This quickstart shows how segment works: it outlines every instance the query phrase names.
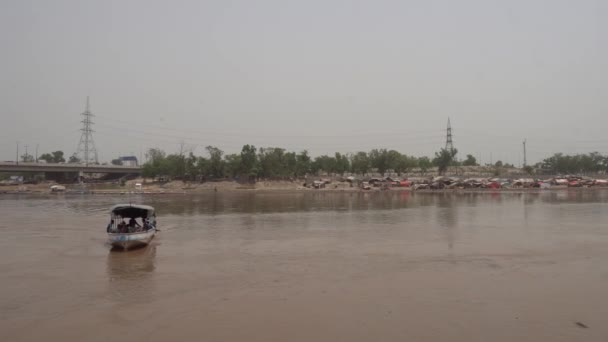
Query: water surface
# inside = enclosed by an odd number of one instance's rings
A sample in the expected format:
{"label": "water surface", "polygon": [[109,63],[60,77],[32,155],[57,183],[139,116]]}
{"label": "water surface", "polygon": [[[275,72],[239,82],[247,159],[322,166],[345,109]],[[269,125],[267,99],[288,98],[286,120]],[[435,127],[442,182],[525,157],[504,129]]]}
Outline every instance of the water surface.
{"label": "water surface", "polygon": [[[237,341],[535,341],[608,340],[608,230],[607,191],[567,190],[523,193],[218,193],[199,195],[143,196],[50,196],[2,195],[0,202],[0,341],[76,340],[81,341],[156,341],[179,340]],[[126,253],[114,252],[104,243],[109,206],[128,201],[156,206],[161,231],[149,247]]]}

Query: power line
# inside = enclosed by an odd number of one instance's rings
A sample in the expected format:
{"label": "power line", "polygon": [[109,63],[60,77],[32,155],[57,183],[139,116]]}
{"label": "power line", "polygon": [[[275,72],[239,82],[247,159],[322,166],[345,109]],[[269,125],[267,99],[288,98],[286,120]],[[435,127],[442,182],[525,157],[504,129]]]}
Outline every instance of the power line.
{"label": "power line", "polygon": [[[96,135],[115,137],[128,139],[131,143],[134,141],[144,141],[159,144],[161,143],[179,146],[181,141],[199,146],[218,145],[223,148],[231,148],[239,150],[245,143],[266,147],[279,147],[294,150],[309,150],[317,148],[341,150],[339,149],[347,149],[351,152],[358,151],[365,148],[357,146],[367,145],[373,148],[387,148],[392,146],[396,149],[402,150],[403,148],[397,146],[402,145],[402,141],[389,142],[384,141],[380,144],[360,141],[356,143],[337,143],[329,144],[320,142],[316,143],[307,143],[306,146],[298,146],[299,143],[296,144],[287,142],[283,143],[279,143],[267,141],[245,142],[239,144],[234,141],[223,143],[216,140],[204,140],[200,138],[181,137],[175,136],[163,137],[162,135],[159,137],[154,134],[150,134],[142,132],[131,132],[124,134],[113,132],[96,131]],[[435,146],[439,140],[432,138],[431,140],[427,139],[419,139],[408,143],[404,146]]]}
{"label": "power line", "polygon": [[[142,134],[149,138],[151,136],[178,139],[185,139],[189,140],[202,141],[201,137],[182,134],[176,135],[178,134],[157,133],[153,131],[145,129],[135,129],[128,127],[124,127],[97,123],[97,125],[108,129],[113,132],[118,131],[123,131],[129,134]],[[443,137],[440,135],[427,135],[425,136],[409,136],[405,139],[412,141],[427,140],[431,139],[436,140]],[[274,135],[270,136],[266,135],[265,136],[253,137],[245,137],[246,139],[250,139],[254,141],[258,141],[261,139],[278,138]],[[231,143],[236,139],[229,139],[207,138],[206,141],[222,142]],[[373,140],[373,138],[382,138],[383,141],[387,141],[386,136],[382,136],[377,136],[362,137],[359,139]],[[388,135],[395,140],[403,141],[402,137]],[[97,134],[104,133],[108,131],[97,131]],[[318,142],[324,145],[327,143]],[[348,142],[344,142],[344,144],[349,144]],[[298,138],[296,135],[294,138]]]}
{"label": "power line", "polygon": [[[256,137],[264,138],[268,137],[268,134],[255,134],[236,132],[220,132],[216,129],[212,130],[188,129],[163,126],[117,119],[99,116],[95,118],[109,121],[113,123],[120,123],[132,126],[153,128],[164,131],[171,130],[179,133],[188,132],[192,133],[216,136],[226,136],[257,138]],[[410,130],[405,132],[402,128],[402,130],[393,132],[383,132],[340,134],[333,134],[321,135],[317,134],[309,135],[287,134],[288,135],[272,134],[273,137],[282,138],[335,138],[358,137],[370,137],[401,136],[406,133],[410,136],[415,133],[419,133],[426,134],[443,132],[443,130]],[[108,124],[96,123],[98,125],[110,126]]]}

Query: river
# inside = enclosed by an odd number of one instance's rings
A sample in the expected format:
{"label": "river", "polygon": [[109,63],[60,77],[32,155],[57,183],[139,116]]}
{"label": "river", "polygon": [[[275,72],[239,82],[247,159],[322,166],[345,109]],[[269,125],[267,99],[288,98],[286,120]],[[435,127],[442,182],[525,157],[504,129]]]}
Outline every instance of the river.
{"label": "river", "polygon": [[[368,341],[607,341],[608,329],[608,191],[575,190],[511,193],[413,193],[403,192],[339,193],[321,192],[215,193],[199,195],[46,195],[0,195],[0,341],[10,341]],[[161,231],[147,248],[126,252],[114,252],[105,243],[105,227],[109,220],[108,210],[111,205],[130,201],[155,206]]]}

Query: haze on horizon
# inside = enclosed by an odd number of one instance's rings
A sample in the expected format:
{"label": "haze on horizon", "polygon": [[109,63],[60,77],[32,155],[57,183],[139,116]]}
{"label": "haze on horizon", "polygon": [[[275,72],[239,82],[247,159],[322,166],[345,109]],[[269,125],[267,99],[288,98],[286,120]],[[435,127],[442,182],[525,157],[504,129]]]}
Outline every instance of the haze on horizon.
{"label": "haze on horizon", "polygon": [[313,155],[367,151],[374,148],[389,148],[413,156],[431,155],[445,145],[446,119],[451,119],[459,159],[471,153],[483,163],[496,160],[521,165],[523,138],[528,140],[528,163],[534,163],[554,153],[608,152],[607,78],[608,74],[608,3],[601,1],[495,1],[477,0],[449,1],[123,1],[25,1],[1,0],[0,5],[0,75],[0,119],[0,160],[14,160],[17,140],[31,152],[39,143],[39,154],[62,149],[68,156],[75,152],[80,136],[80,116],[87,96],[91,96],[91,109],[95,116],[94,136],[101,162],[126,154],[141,155],[147,148],[158,147],[171,153],[177,151],[182,142],[202,156],[206,145],[214,145],[229,153],[238,152],[245,143],[261,147],[281,147],[295,151],[307,150]]}

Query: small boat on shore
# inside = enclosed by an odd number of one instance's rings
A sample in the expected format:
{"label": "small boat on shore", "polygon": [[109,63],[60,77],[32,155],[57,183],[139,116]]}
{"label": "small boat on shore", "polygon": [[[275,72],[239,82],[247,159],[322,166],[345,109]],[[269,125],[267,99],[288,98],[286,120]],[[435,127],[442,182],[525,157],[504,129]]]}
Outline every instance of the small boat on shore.
{"label": "small boat on shore", "polygon": [[126,204],[120,204],[112,207],[110,212],[111,216],[111,220],[107,227],[108,241],[113,247],[120,248],[125,250],[149,244],[155,235],[157,230],[156,225],[156,216],[154,208],[146,205]]}
{"label": "small boat on shore", "polygon": [[66,187],[61,185],[54,185],[50,187],[50,189],[51,193],[55,193],[64,192],[66,191]]}

